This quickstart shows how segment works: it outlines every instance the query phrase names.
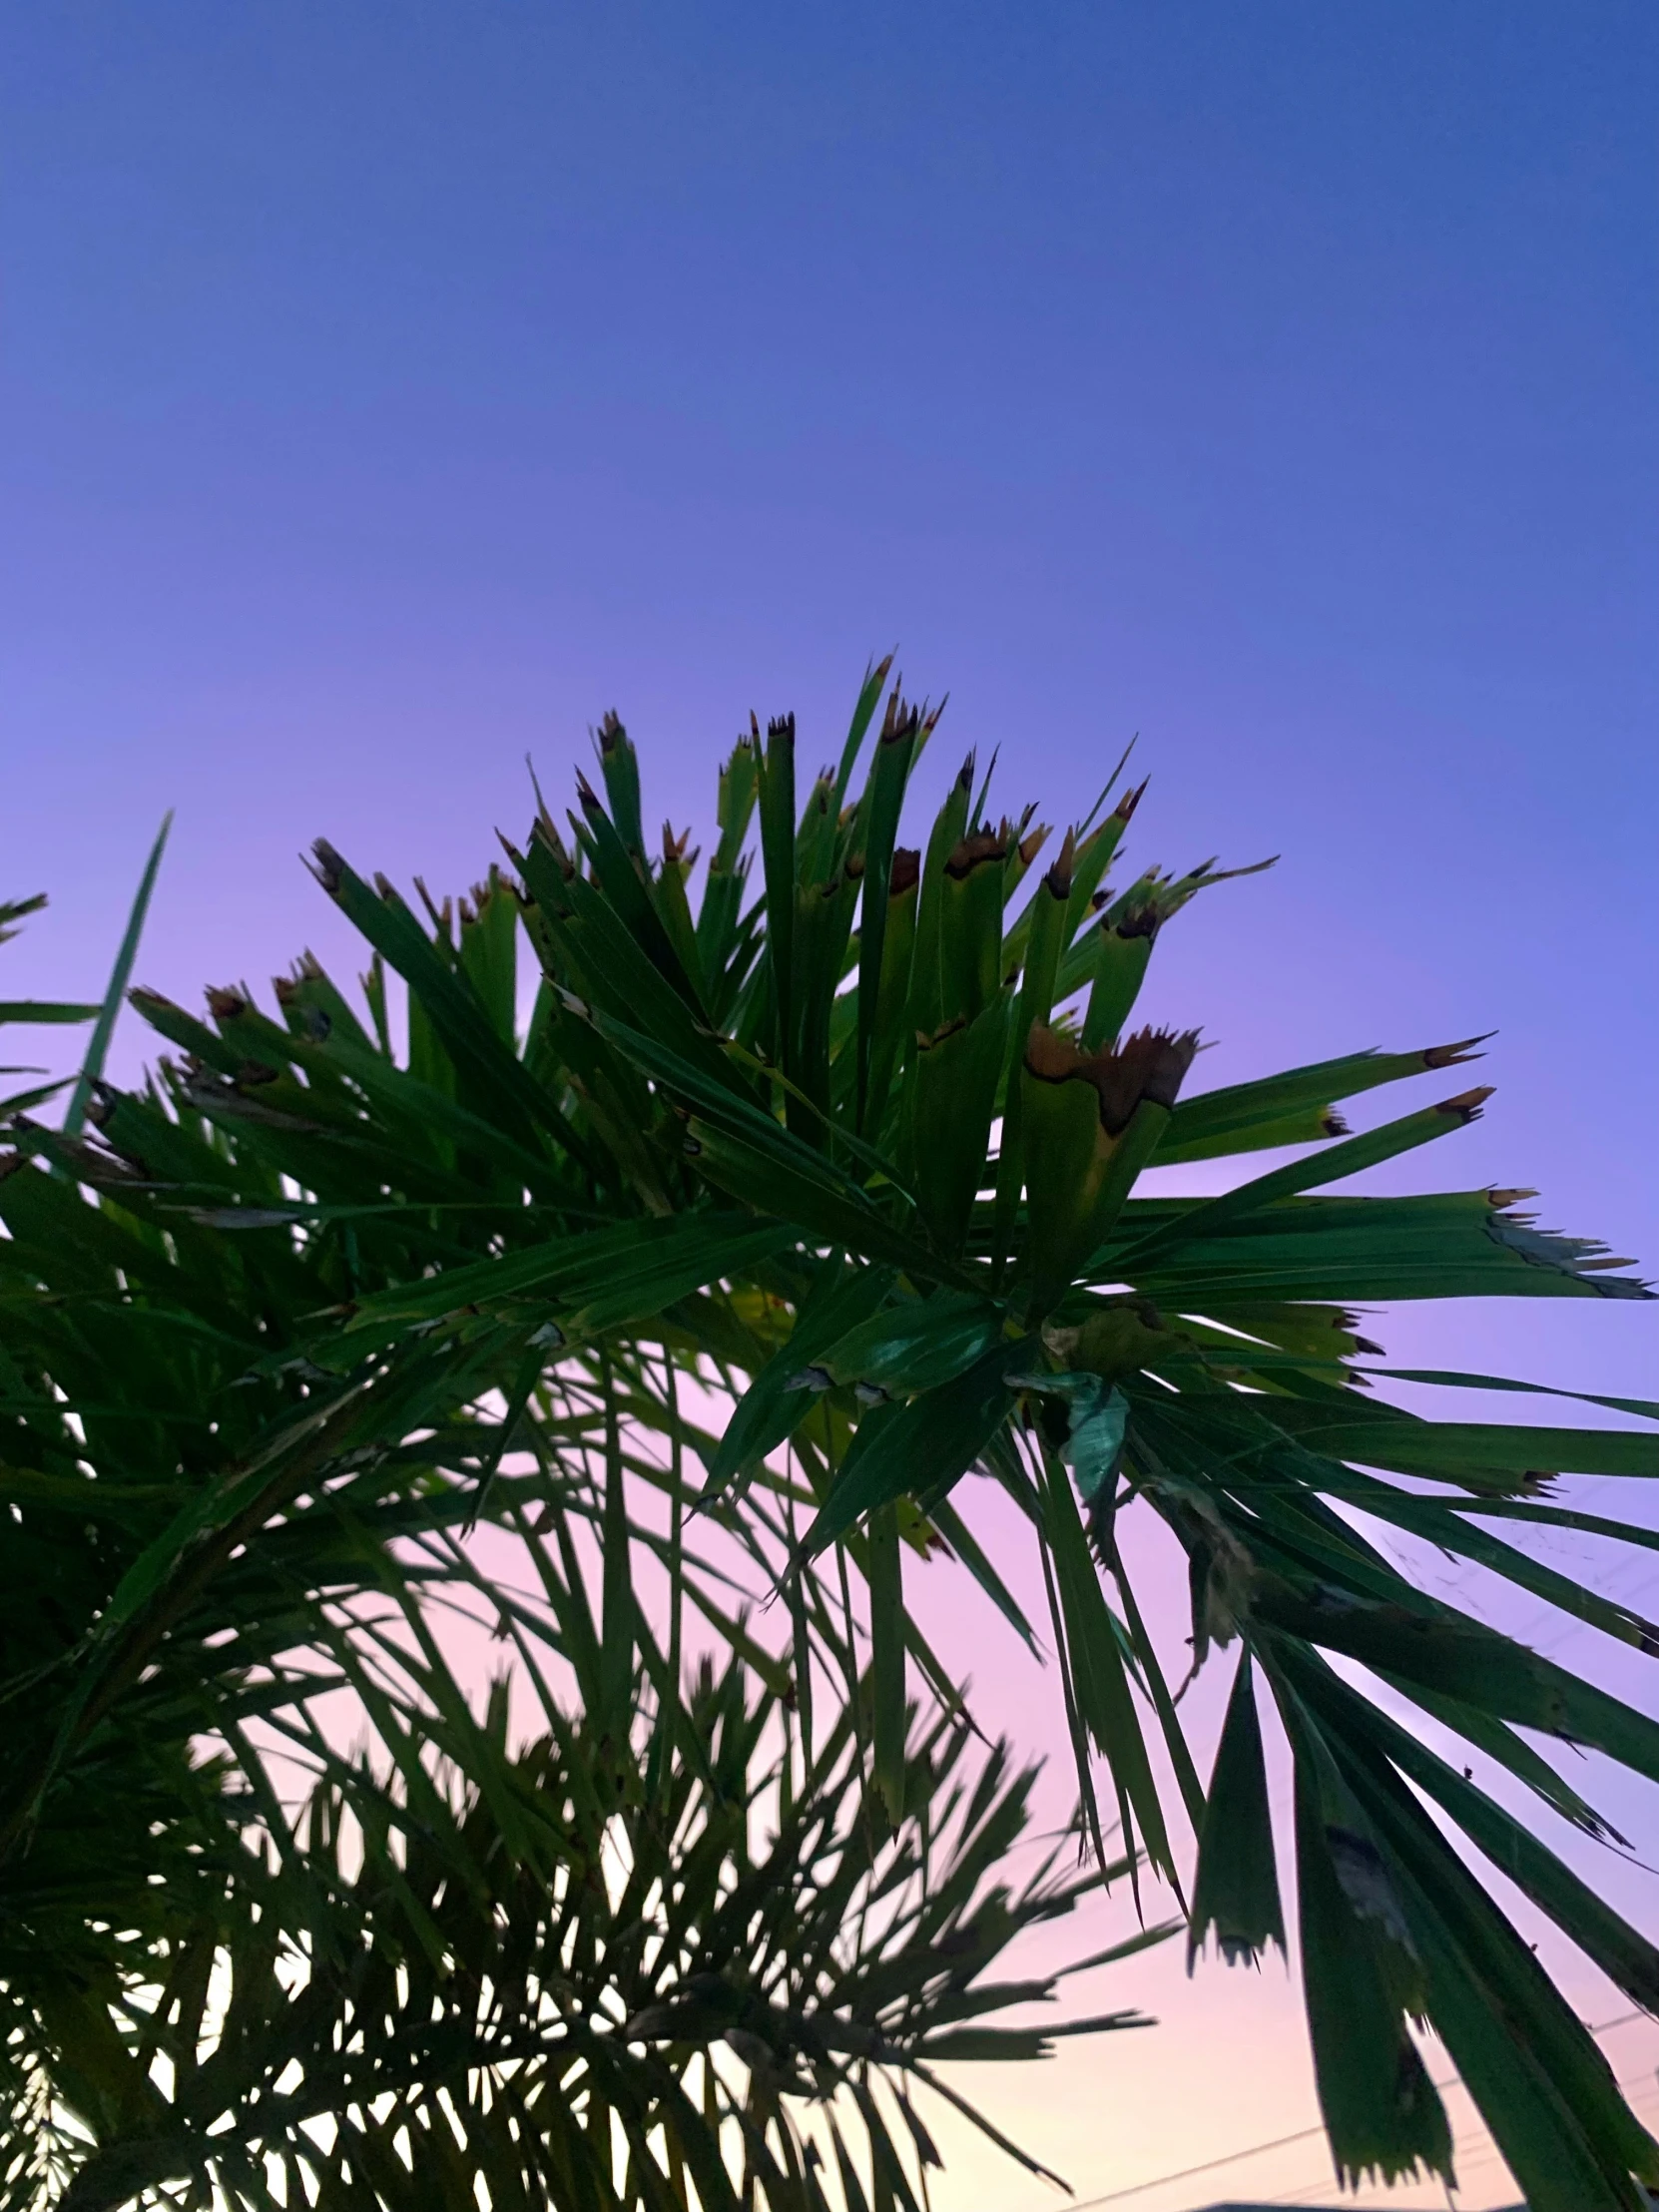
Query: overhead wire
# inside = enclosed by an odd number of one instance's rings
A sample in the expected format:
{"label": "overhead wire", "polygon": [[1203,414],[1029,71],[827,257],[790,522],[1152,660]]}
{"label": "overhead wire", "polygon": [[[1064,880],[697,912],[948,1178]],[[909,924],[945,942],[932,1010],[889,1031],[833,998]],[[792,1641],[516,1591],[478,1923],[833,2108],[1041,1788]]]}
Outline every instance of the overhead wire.
{"label": "overhead wire", "polygon": [[[1499,2160],[1502,2154],[1487,2130],[1482,2127],[1470,2130],[1453,2139],[1451,2149],[1455,2155],[1475,2145],[1481,2146],[1471,2158],[1459,2161],[1459,2173],[1464,2175]],[[1291,2207],[1312,2202],[1314,2193],[1324,2190],[1329,2185],[1323,2180],[1297,2186],[1296,2191],[1266,2200],[1271,2205]],[[1621,2091],[1648,2077],[1645,2070],[1618,2078],[1614,2085]],[[1634,2110],[1644,2109],[1649,2099],[1632,2097],[1628,2100]],[[1459,2181],[1458,2193],[1462,2194],[1462,2185]]]}
{"label": "overhead wire", "polygon": [[[1321,2136],[1327,2131],[1321,2123],[1288,2135],[1251,2145],[1206,2161],[1072,2204],[1067,2212],[1100,2212],[1100,2208],[1124,2203],[1163,2187],[1212,2173],[1242,2161]],[[1589,2032],[1596,2037],[1649,2015],[1637,2008],[1590,2027]],[[1438,2089],[1461,2086],[1456,2075],[1433,2084]]]}

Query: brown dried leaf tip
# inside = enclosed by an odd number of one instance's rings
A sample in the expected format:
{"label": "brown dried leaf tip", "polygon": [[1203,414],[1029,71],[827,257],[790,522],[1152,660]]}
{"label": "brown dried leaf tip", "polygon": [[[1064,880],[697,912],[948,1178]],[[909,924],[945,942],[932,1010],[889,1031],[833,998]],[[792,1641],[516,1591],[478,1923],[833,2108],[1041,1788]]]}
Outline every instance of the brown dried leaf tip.
{"label": "brown dried leaf tip", "polygon": [[585,813],[591,817],[602,811],[602,804],[584,773],[580,769],[576,773],[576,780],[579,802]]}
{"label": "brown dried leaf tip", "polygon": [[292,1005],[304,984],[323,980],[323,971],[314,954],[307,949],[294,961],[291,975],[273,977],[273,987],[279,1006],[285,1009]]}
{"label": "brown dried leaf tip", "polygon": [[1139,785],[1126,791],[1114,810],[1114,815],[1117,820],[1126,825],[1131,821],[1148,786],[1150,779],[1144,779]]}
{"label": "brown dried leaf tip", "polygon": [[331,896],[336,895],[345,870],[345,864],[342,857],[327,839],[319,837],[312,844],[313,858],[312,869],[322,887]]}
{"label": "brown dried leaf tip", "polygon": [[[1023,832],[1019,837],[1017,846],[1019,859],[1022,870],[1028,870],[1051,834],[1051,826],[1043,823],[1025,832],[1023,823],[1021,827]],[[1026,821],[1028,821],[1031,810],[1027,809]]]}
{"label": "brown dried leaf tip", "polygon": [[1479,1117],[1483,1104],[1493,1093],[1493,1086],[1478,1086],[1438,1104],[1435,1110],[1442,1114],[1455,1117],[1466,1125]]}
{"label": "brown dried leaf tip", "polygon": [[1436,1047],[1426,1048],[1420,1056],[1424,1070],[1434,1070],[1460,1064],[1479,1055],[1475,1049],[1496,1032],[1488,1032],[1469,1039]]}
{"label": "brown dried leaf tip", "polygon": [[1075,858],[1075,830],[1068,828],[1060,850],[1044,876],[1044,885],[1050,895],[1058,900],[1068,900],[1071,892]]}
{"label": "brown dried leaf tip", "polygon": [[1085,1055],[1071,1038],[1039,1023],[1032,1028],[1025,1055],[1025,1067],[1034,1077],[1045,1082],[1088,1081],[1098,1093],[1101,1126],[1112,1138],[1122,1133],[1142,1100],[1167,1108],[1172,1107],[1198,1047],[1199,1033],[1144,1029],[1124,1040],[1117,1048]]}
{"label": "brown dried leaf tip", "polygon": [[914,741],[920,734],[923,709],[913,704],[907,706],[901,697],[901,678],[895,683],[887,702],[878,741],[879,745],[893,745],[905,740]]}
{"label": "brown dried leaf tip", "polygon": [[980,830],[965,836],[953,847],[945,862],[946,873],[957,880],[965,879],[978,864],[991,861],[1000,863],[1006,858],[1006,844],[1003,836],[988,830]]}

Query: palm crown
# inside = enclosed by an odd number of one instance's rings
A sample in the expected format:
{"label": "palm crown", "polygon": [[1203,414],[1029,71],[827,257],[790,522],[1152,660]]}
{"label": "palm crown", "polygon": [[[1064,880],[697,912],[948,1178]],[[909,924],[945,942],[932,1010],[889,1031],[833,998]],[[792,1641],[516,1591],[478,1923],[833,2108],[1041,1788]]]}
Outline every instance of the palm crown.
{"label": "palm crown", "polygon": [[[908,782],[938,718],[888,695],[886,663],[867,675],[838,766],[799,792],[792,720],[740,740],[720,778],[716,837],[694,910],[688,837],[647,852],[636,752],[614,716],[598,732],[599,775],[561,830],[547,808],[468,900],[417,910],[319,843],[317,878],[370,947],[363,1018],[308,956],[278,987],[275,1020],[240,990],[211,993],[208,1023],[143,992],[134,1001],[175,1052],[146,1092],[91,1091],[92,1140],[20,1119],[1,1199],[13,1312],[28,1317],[14,1433],[37,1488],[115,1469],[141,1492],[104,1520],[64,1617],[7,1663],[21,1685],[34,1648],[64,1657],[9,1760],[8,1837],[85,1819],[102,1760],[144,1755],[132,1720],[179,1692],[180,1647],[267,1713],[308,1711],[283,1604],[335,1603],[334,1647],[355,1654],[386,1548],[418,1539],[434,1573],[466,1575],[461,1525],[476,1514],[527,1533],[530,1494],[599,1537],[602,1603],[582,1705],[592,1746],[630,1742],[641,1670],[664,1714],[678,1711],[686,1604],[769,1682],[803,1777],[845,1729],[866,1744],[873,1807],[896,1835],[920,1807],[906,1706],[918,1689],[958,1728],[961,1702],[904,1604],[905,1561],[939,1544],[1033,1646],[1039,1637],[972,1532],[968,1476],[998,1484],[1032,1527],[1092,1854],[1165,1880],[1187,1908],[1190,1946],[1248,1960],[1287,1936],[1257,1702],[1263,1686],[1295,1760],[1296,1913],[1320,2094],[1341,2173],[1450,2172],[1449,2129],[1408,2024],[1433,2024],[1536,2209],[1638,2208],[1659,2161],[1588,2034],[1447,1836],[1460,1832],[1644,2008],[1659,2006],[1659,1956],[1531,1832],[1378,1701],[1414,1706],[1592,1836],[1610,1832],[1520,1730],[1588,1747],[1659,1779],[1659,1727],[1415,1584],[1365,1535],[1361,1516],[1437,1544],[1644,1650],[1659,1630],[1503,1537],[1504,1520],[1647,1540],[1549,1497],[1557,1473],[1659,1474],[1659,1438],[1647,1430],[1427,1421],[1375,1395],[1354,1306],[1426,1297],[1646,1297],[1597,1245],[1538,1233],[1510,1191],[1395,1198],[1308,1195],[1467,1125],[1487,1093],[1469,1089],[1354,1136],[1338,1108],[1373,1088],[1466,1062],[1475,1044],[1354,1055],[1216,1091],[1191,1090],[1196,1035],[1129,1027],[1161,928],[1223,870],[1107,882],[1139,789],[1055,838],[1025,816],[991,826],[969,761],[917,848],[898,842]],[[1189,1566],[1193,1666],[1219,1646],[1240,1654],[1215,1770],[1201,1780],[1117,1538],[1124,1514],[1155,1515]],[[1139,1195],[1143,1170],[1277,1149],[1297,1157],[1208,1199]],[[784,1592],[788,1650],[756,1638],[702,1529],[743,1547],[751,1586]],[[734,1403],[718,1434],[681,1407],[676,1378],[722,1386]],[[653,1560],[667,1576],[666,1640],[635,1588]],[[407,985],[407,1060],[392,1052],[387,971]],[[516,1619],[505,1633],[574,1650],[585,1632]],[[231,1643],[213,1646],[215,1611],[252,1585]],[[519,931],[538,971],[520,1034]],[[40,1490],[38,1511],[84,1512],[82,1494]],[[86,1442],[67,1443],[51,1391],[75,1408]],[[1595,1401],[1652,1421],[1659,1404]]]}

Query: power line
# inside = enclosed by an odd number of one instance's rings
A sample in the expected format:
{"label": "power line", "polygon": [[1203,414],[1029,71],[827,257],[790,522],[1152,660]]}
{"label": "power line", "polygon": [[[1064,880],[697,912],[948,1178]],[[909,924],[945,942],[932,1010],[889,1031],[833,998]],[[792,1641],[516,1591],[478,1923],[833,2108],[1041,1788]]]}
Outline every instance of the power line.
{"label": "power line", "polygon": [[[1483,2127],[1469,2130],[1453,2139],[1451,2147],[1456,2157],[1460,2177],[1500,2160],[1502,2154],[1487,2130]],[[1322,2181],[1298,2186],[1294,2192],[1271,2200],[1274,2205],[1293,2207],[1310,2203],[1314,2192],[1323,2190],[1330,2185]],[[1614,2084],[1623,2091],[1646,2078],[1645,2071],[1621,2077]],[[1652,2094],[1650,2090],[1648,2097],[1632,2096],[1627,2100],[1634,2111],[1644,2111]],[[1472,2157],[1465,2158],[1461,2155],[1471,2145],[1484,2144]],[[1464,2184],[1459,2180],[1459,2193]]]}
{"label": "power line", "polygon": [[[1160,2188],[1210,2173],[1244,2160],[1323,2135],[1326,2128],[1319,2124],[1270,2141],[1265,2141],[1207,2161],[1071,2205],[1067,2212],[1098,2212],[1098,2208],[1118,2204]],[[1648,2015],[1639,2009],[1590,2027],[1591,2035],[1600,2035]],[[1455,2076],[1433,2084],[1438,2090],[1459,2085]]]}
{"label": "power line", "polygon": [[1323,2125],[1316,2125],[1292,2134],[1256,2145],[1089,2200],[1084,2200],[1067,2208],[1069,2212],[1096,2212],[1096,2208],[1118,2203],[1161,2187],[1212,2172],[1250,2157],[1308,2140],[1324,2133]]}

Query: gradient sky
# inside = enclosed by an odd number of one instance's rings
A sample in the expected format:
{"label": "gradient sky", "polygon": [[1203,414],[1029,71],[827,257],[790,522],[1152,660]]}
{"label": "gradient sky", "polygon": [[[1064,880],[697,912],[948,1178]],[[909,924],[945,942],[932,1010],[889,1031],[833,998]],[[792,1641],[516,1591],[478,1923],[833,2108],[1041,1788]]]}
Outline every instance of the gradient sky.
{"label": "gradient sky", "polygon": [[[0,28],[0,881],[55,901],[8,961],[6,992],[96,994],[157,819],[179,812],[140,975],[180,997],[343,941],[294,854],[324,831],[359,865],[460,888],[528,814],[524,754],[561,786],[610,705],[639,738],[657,814],[709,825],[715,762],[751,710],[798,709],[808,758],[833,755],[865,656],[895,644],[914,689],[952,695],[929,773],[1000,743],[1003,794],[1077,812],[1132,732],[1154,784],[1135,833],[1138,860],[1286,855],[1275,873],[1206,898],[1160,944],[1151,1011],[1206,1026],[1211,1081],[1367,1044],[1414,1045],[1494,1028],[1489,1116],[1435,1172],[1448,1184],[1538,1183],[1547,1220],[1659,1261],[1654,1169],[1659,494],[1659,16],[1646,0],[905,6],[238,4],[13,7]],[[1173,2025],[1032,2074],[1004,2102],[1086,2196],[1312,2121],[1295,1988],[1216,1972],[1186,1988],[1173,1952],[1103,1977],[1090,2002],[1147,2002]],[[1656,1308],[1531,1303],[1379,1325],[1392,1353],[1614,1390],[1654,1386]],[[1324,2161],[1310,2144],[1215,2178],[1215,2195],[1317,2185]],[[956,1649],[1009,1723],[1032,1708],[975,1620]],[[1125,2199],[1130,2212],[1172,2212],[1213,2192],[1202,2182]],[[968,2172],[939,2201],[987,2201]],[[1000,2205],[1048,2201],[996,2177]],[[1654,1896],[1619,1893],[1652,1929]]]}

